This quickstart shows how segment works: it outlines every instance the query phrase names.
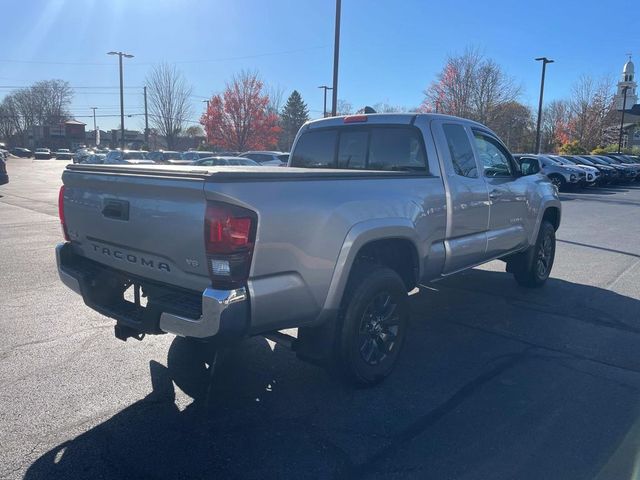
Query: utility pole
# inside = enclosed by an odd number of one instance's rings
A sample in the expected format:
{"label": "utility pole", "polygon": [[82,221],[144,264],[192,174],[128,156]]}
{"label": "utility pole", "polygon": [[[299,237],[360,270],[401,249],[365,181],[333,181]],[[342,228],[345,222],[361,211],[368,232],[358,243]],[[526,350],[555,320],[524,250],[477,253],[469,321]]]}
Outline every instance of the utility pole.
{"label": "utility pole", "polygon": [[546,57],[540,57],[535,59],[537,61],[543,61],[542,67],[541,86],[540,92],[538,113],[536,133],[535,153],[538,154],[540,153],[540,135],[541,123],[542,111],[543,99],[545,76],[546,68],[546,64],[555,62],[551,60]]}
{"label": "utility pole", "polygon": [[109,55],[118,55],[119,59],[119,69],[120,91],[120,102],[121,130],[121,148],[124,149],[125,147],[125,137],[124,114],[123,84],[123,65],[122,58],[133,58],[133,55],[129,54],[119,51],[113,51],[106,53]]}
{"label": "utility pole", "polygon": [[621,121],[619,135],[618,151],[616,152],[619,154],[621,153],[623,134],[624,119],[625,115],[626,103],[627,91],[629,88],[628,86],[624,86],[623,89],[623,104]]}
{"label": "utility pole", "polygon": [[97,107],[91,107],[92,111],[93,109],[93,113],[94,133],[94,142],[97,147],[98,144],[98,134],[96,124],[96,111]]}
{"label": "utility pole", "polygon": [[145,130],[144,132],[145,144],[149,149],[149,136],[148,119],[147,98],[147,88],[148,87],[144,86],[144,101],[145,123]]}
{"label": "utility pole", "polygon": [[319,86],[318,88],[324,89],[324,99],[323,114],[323,118],[326,118],[327,116],[327,90],[332,90],[334,89],[325,85],[321,85],[323,86]]}
{"label": "utility pole", "polygon": [[[202,100],[203,103],[206,103],[207,107],[206,109],[205,116],[208,115],[208,111],[210,106],[210,100]],[[206,124],[204,125],[205,129],[206,139],[208,143],[209,140],[209,135]]]}
{"label": "utility pole", "polygon": [[341,0],[336,0],[335,32],[334,49],[333,81],[332,90],[332,116],[337,116],[337,105],[338,83],[338,75],[339,53],[340,31],[341,7]]}

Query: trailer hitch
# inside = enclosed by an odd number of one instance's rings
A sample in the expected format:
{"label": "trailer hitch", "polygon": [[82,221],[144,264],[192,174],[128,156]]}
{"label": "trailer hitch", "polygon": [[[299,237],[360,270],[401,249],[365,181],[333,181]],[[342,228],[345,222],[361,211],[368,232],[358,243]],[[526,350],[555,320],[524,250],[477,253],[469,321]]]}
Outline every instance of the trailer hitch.
{"label": "trailer hitch", "polygon": [[129,338],[133,338],[137,340],[141,341],[145,338],[145,334],[138,331],[130,327],[122,325],[117,323],[114,327],[114,333],[116,338],[125,341]]}

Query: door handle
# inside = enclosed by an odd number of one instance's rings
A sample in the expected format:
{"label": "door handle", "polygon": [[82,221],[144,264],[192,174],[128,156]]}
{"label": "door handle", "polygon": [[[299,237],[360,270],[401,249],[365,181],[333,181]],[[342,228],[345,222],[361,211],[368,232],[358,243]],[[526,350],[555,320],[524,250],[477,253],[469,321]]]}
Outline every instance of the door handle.
{"label": "door handle", "polygon": [[492,190],[489,194],[489,198],[492,199],[496,199],[502,196],[503,194],[503,192],[499,190]]}
{"label": "door handle", "polygon": [[118,200],[112,199],[105,199],[104,204],[102,211],[103,216],[109,218],[129,221],[129,202],[125,201]]}

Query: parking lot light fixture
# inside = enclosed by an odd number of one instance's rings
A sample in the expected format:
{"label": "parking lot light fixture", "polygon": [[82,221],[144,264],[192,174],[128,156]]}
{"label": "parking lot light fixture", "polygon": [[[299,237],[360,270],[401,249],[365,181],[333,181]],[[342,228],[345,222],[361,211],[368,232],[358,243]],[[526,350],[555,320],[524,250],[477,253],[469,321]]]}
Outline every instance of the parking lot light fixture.
{"label": "parking lot light fixture", "polygon": [[322,85],[317,88],[324,89],[324,101],[323,114],[323,118],[326,118],[327,116],[327,90],[333,90],[333,88],[326,85]]}
{"label": "parking lot light fixture", "polygon": [[554,60],[549,59],[546,57],[539,57],[534,59],[537,61],[542,61],[542,67],[541,84],[539,100],[538,116],[537,118],[536,137],[535,148],[534,153],[539,154],[540,152],[540,145],[541,123],[542,111],[544,88],[545,77],[546,69],[546,64],[550,63],[554,63]]}
{"label": "parking lot light fixture", "polygon": [[124,149],[125,147],[125,137],[124,114],[123,84],[123,67],[122,58],[133,58],[134,56],[130,54],[119,51],[111,51],[106,53],[109,55],[118,55],[119,59],[119,70],[120,90],[121,130],[121,148]]}

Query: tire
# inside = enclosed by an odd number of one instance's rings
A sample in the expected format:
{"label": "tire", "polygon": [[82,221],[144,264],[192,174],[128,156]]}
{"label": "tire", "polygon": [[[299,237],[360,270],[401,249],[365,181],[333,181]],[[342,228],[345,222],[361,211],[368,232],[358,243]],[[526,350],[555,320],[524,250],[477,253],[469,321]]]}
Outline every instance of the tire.
{"label": "tire", "polygon": [[550,222],[543,220],[540,227],[535,245],[531,247],[525,252],[510,261],[507,266],[507,270],[513,273],[516,281],[519,285],[530,288],[538,288],[544,285],[548,278],[552,269],[555,256],[556,241],[555,236],[555,230],[553,226]]}
{"label": "tire", "polygon": [[406,286],[396,271],[381,266],[366,264],[358,266],[349,282],[345,296],[336,334],[336,343],[334,353],[334,364],[350,383],[360,386],[372,386],[380,382],[391,373],[397,361],[405,337],[409,316],[409,300]]}
{"label": "tire", "polygon": [[548,177],[549,178],[551,182],[558,190],[559,191],[565,188],[566,184],[566,181],[561,175],[553,174]]}

